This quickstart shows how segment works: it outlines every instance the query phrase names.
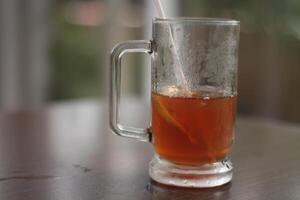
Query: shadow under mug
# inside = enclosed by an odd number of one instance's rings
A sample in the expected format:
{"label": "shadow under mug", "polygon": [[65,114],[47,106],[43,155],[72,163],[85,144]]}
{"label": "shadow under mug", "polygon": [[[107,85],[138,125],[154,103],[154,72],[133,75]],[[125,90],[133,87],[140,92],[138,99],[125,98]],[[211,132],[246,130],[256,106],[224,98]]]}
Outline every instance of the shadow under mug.
{"label": "shadow under mug", "polygon": [[[155,155],[150,163],[149,170],[150,177],[156,181],[163,184],[187,187],[212,187],[222,185],[231,181],[233,168],[228,156],[233,140],[236,109],[237,85],[237,69],[239,34],[239,22],[234,20],[207,18],[176,18],[172,19],[153,19],[153,32],[151,41],[127,41],[116,45],[111,53],[110,108],[110,124],[112,129],[116,134],[126,137],[134,138],[143,141],[152,142],[155,150]],[[129,52],[144,52],[151,56],[151,94],[152,114],[151,127],[143,129],[123,126],[119,121],[119,115],[121,68],[121,60],[123,55]]]}

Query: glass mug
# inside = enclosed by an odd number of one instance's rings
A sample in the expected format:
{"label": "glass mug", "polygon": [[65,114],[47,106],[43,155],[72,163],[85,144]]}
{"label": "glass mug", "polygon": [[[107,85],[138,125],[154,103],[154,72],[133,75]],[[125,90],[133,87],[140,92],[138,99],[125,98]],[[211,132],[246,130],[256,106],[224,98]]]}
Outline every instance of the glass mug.
{"label": "glass mug", "polygon": [[[118,135],[137,139],[143,141],[152,142],[155,150],[155,154],[149,166],[149,173],[151,178],[160,183],[171,185],[187,187],[212,187],[222,185],[231,181],[233,168],[228,156],[233,140],[236,109],[237,85],[237,69],[239,34],[239,21],[224,19],[202,18],[176,18],[172,19],[153,19],[153,39],[149,41],[127,41],[116,45],[111,53],[110,110],[110,124],[113,131]],[[121,64],[122,55],[129,52],[143,52],[148,54],[152,57],[151,76],[151,94],[152,114],[151,127],[144,129],[123,126],[119,122],[119,112]]]}

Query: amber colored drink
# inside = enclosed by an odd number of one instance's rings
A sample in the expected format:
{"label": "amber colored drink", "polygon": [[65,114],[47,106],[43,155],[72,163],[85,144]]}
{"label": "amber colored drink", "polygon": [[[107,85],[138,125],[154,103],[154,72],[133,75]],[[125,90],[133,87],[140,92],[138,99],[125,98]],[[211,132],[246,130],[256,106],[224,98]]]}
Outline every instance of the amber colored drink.
{"label": "amber colored drink", "polygon": [[194,95],[191,97],[171,97],[152,93],[152,119],[153,141],[156,153],[162,158],[174,163],[192,165],[198,165],[207,164],[222,160],[226,157],[232,144],[235,115],[236,97],[234,96],[216,97],[210,97],[198,95]]}

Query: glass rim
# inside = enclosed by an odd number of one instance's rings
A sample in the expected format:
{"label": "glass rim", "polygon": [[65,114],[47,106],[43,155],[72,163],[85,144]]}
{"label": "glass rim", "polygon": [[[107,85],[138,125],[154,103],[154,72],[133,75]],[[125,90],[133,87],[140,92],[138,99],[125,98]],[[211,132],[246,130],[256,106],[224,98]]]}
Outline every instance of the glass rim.
{"label": "glass rim", "polygon": [[166,18],[157,18],[157,17],[153,19],[153,23],[176,23],[183,22],[198,23],[202,24],[221,25],[239,25],[240,23],[240,21],[231,19],[221,18],[195,17],[184,17]]}

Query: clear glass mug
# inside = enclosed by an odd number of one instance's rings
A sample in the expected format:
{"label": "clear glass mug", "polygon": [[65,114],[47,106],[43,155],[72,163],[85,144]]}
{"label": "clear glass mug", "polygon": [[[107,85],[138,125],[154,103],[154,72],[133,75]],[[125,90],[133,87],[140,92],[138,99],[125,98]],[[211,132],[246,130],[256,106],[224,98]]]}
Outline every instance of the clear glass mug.
{"label": "clear glass mug", "polygon": [[[137,139],[143,141],[152,142],[155,150],[155,154],[149,166],[149,173],[152,179],[164,184],[187,187],[212,187],[222,185],[231,181],[233,168],[228,156],[233,140],[236,109],[237,85],[237,69],[239,34],[239,21],[224,19],[202,18],[176,18],[172,19],[153,19],[153,39],[149,41],[126,41],[115,46],[111,54],[110,109],[110,124],[113,131],[118,135]],[[123,126],[119,122],[120,78],[121,60],[123,55],[129,52],[143,52],[148,54],[152,57],[151,76],[151,92],[152,114],[151,127],[144,129]]]}

